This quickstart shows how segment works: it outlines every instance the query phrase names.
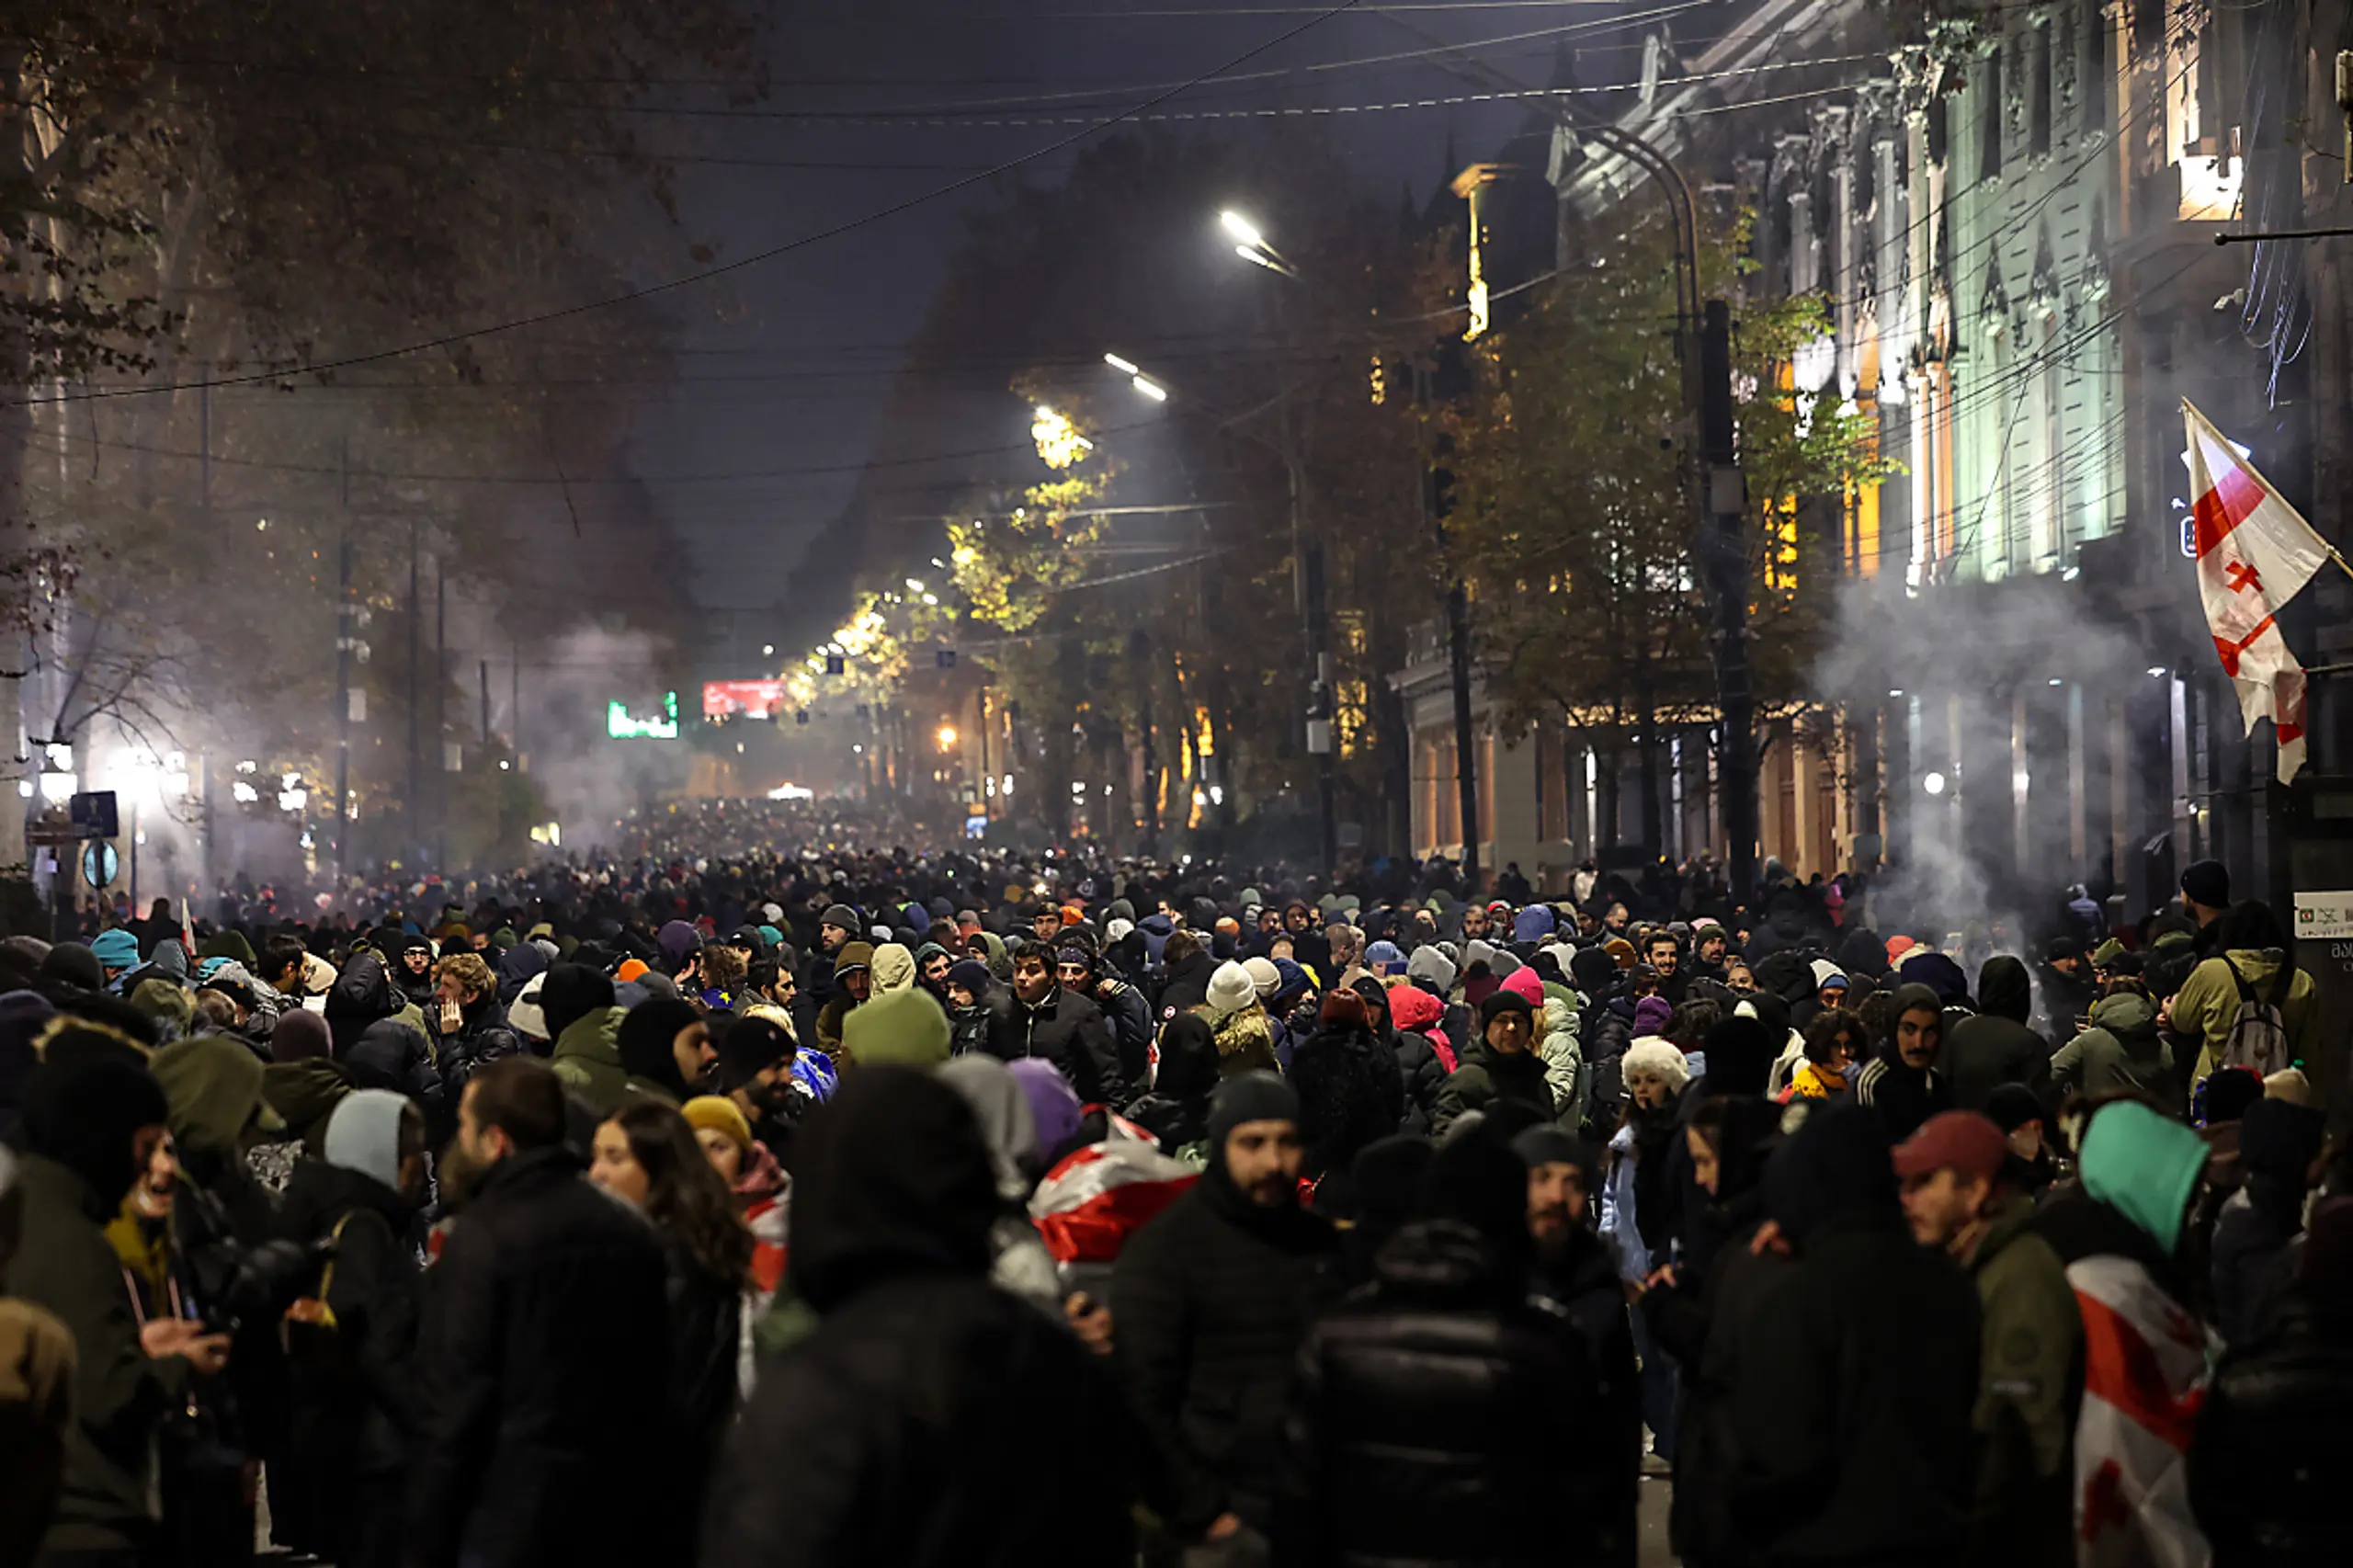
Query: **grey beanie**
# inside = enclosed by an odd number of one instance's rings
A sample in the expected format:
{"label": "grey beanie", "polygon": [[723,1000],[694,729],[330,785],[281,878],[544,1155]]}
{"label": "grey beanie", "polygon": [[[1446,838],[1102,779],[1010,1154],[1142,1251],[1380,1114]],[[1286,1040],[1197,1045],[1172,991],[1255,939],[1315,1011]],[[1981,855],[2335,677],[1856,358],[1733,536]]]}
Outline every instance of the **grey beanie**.
{"label": "grey beanie", "polygon": [[832,926],[847,932],[854,937],[861,934],[861,924],[856,912],[847,905],[836,903],[826,907],[820,918],[820,926]]}
{"label": "grey beanie", "polygon": [[1261,1120],[1299,1121],[1302,1108],[1297,1093],[1279,1076],[1262,1071],[1251,1071],[1228,1079],[1212,1094],[1208,1122],[1209,1142],[1213,1149],[1222,1150],[1233,1131],[1243,1124]]}

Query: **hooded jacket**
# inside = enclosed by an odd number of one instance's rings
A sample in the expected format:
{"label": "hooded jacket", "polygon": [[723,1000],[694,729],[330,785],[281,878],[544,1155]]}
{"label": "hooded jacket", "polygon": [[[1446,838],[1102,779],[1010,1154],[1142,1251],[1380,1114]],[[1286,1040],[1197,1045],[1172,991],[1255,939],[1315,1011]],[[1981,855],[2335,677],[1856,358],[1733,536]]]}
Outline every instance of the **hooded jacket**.
{"label": "hooded jacket", "polygon": [[567,1092],[584,1102],[600,1121],[620,1108],[627,1092],[628,1076],[620,1059],[618,1043],[619,1030],[627,1012],[617,1006],[594,1009],[567,1026],[556,1040],[550,1062]]}
{"label": "hooded jacket", "polygon": [[1566,989],[1547,987],[1532,966],[1525,966],[1505,978],[1500,988],[1518,994],[1529,1001],[1537,1017],[1537,1052],[1544,1062],[1547,1080],[1559,1108],[1554,1120],[1574,1131],[1583,1126],[1589,1099],[1590,1084],[1580,1048],[1581,1014]]}
{"label": "hooded jacket", "polygon": [[1150,1090],[1129,1108],[1125,1115],[1154,1134],[1164,1153],[1199,1167],[1206,1162],[1205,1147],[1210,1098],[1222,1078],[1217,1050],[1207,1021],[1188,1012],[1171,1020],[1161,1031]]}
{"label": "hooded jacket", "polygon": [[1328,1012],[1317,1029],[1295,1049],[1290,1076],[1301,1100],[1300,1135],[1305,1151],[1301,1174],[1309,1180],[1319,1179],[1329,1172],[1351,1170],[1357,1153],[1368,1144],[1396,1132],[1404,1114],[1404,1085],[1392,1054],[1359,1018],[1363,1005],[1353,994],[1344,993],[1346,1017],[1335,1020]]}
{"label": "hooded jacket", "polygon": [[[712,1568],[752,1568],[781,1560],[830,1561],[841,1552],[912,1568],[955,1568],[969,1562],[1061,1563],[1104,1568],[1132,1560],[1133,1455],[1118,1387],[1062,1324],[987,1282],[1000,1199],[989,1152],[972,1111],[954,1088],[914,1069],[883,1065],[849,1074],[823,1115],[811,1119],[796,1154],[791,1280],[822,1317],[808,1337],[767,1361],[710,1488],[701,1562]],[[1054,1454],[1052,1485],[1039,1484],[1039,1456]]]}
{"label": "hooded jacket", "polygon": [[371,951],[356,954],[336,976],[326,996],[324,1007],[337,1059],[341,1059],[371,1024],[399,1013],[405,1002],[393,986],[384,960]]}
{"label": "hooded jacket", "polygon": [[2227,1344],[2243,1345],[2256,1338],[2289,1286],[2290,1244],[2303,1228],[2309,1169],[2322,1151],[2327,1115],[2318,1109],[2268,1096],[2248,1107],[2240,1122],[2239,1153],[2242,1185],[2222,1206],[2211,1240],[2211,1268],[2216,1327]]}
{"label": "hooded jacket", "polygon": [[2156,1006],[2146,997],[2131,992],[2121,992],[2100,1000],[2091,1010],[2092,1026],[2060,1049],[2050,1061],[2050,1076],[2060,1091],[2077,1091],[2095,1101],[2125,1095],[2144,1096],[2167,1107],[2181,1103],[2182,1094],[2175,1074],[2172,1051],[2159,1029]]}
{"label": "hooded jacket", "polygon": [[315,1058],[269,1063],[263,1070],[262,1096],[311,1155],[319,1156],[332,1112],[354,1088],[350,1070],[344,1064],[328,1059]]}
{"label": "hooded jacket", "polygon": [[[2240,983],[2265,1001],[2281,994],[2278,983],[2283,957],[2275,951],[2237,949],[2206,960],[2194,969],[2173,998],[2169,1017],[2174,1032],[2200,1045],[2188,1087],[2194,1090],[2219,1064],[2242,1001]],[[2290,980],[2279,1005],[2291,1064],[2308,1060],[2318,1041],[2320,1009],[2312,976],[2299,969]]]}
{"label": "hooded jacket", "polygon": [[1768,1163],[1763,1191],[1767,1211],[1794,1249],[1795,1266],[1746,1306],[1733,1332],[1726,1518],[1758,1561],[1775,1562],[1930,1563],[1949,1559],[1970,1507],[1973,1448],[1969,1424],[1978,1391],[1979,1309],[1971,1281],[1950,1260],[1915,1244],[1898,1201],[1886,1131],[1877,1117],[1859,1107],[1818,1109]]}
{"label": "hooded jacket", "polygon": [[369,1025],[341,1058],[356,1087],[385,1089],[407,1096],[430,1111],[439,1108],[443,1085],[430,1047],[420,1030],[396,1018],[382,1018]]}
{"label": "hooded jacket", "polygon": [[1472,1040],[1458,1055],[1458,1064],[1440,1090],[1431,1135],[1442,1140],[1460,1117],[1506,1100],[1525,1107],[1540,1120],[1550,1122],[1557,1117],[1560,1108],[1551,1088],[1544,1061],[1533,1047],[1510,1056],[1495,1051],[1482,1038]]}
{"label": "hooded jacket", "polygon": [[2049,1079],[2051,1051],[2047,1041],[2027,1026],[2032,1006],[2031,980],[2026,965],[2017,958],[1998,954],[1987,959],[1979,974],[1979,1013],[1950,1026],[1938,1062],[1951,1080],[1954,1105],[1961,1109],[1983,1111],[1995,1087],[2016,1082],[2039,1088]]}
{"label": "hooded jacket", "polygon": [[[1942,1042],[1936,1064],[1925,1069],[1912,1067],[1904,1061],[1895,1040],[1891,1037],[1869,1062],[1847,1076],[1854,1102],[1879,1112],[1892,1143],[1903,1141],[1931,1117],[1952,1107],[1951,1087],[1942,1067]],[[1937,1008],[1942,1019],[1941,1006],[1933,991],[1924,985],[1907,983],[1895,992],[1895,1018],[1922,1008]]]}

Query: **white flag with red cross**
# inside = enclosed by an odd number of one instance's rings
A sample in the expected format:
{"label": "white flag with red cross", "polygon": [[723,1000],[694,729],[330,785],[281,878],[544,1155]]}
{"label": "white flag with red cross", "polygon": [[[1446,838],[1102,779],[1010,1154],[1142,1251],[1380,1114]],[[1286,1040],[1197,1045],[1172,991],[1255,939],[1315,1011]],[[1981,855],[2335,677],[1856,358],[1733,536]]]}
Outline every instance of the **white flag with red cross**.
{"label": "white flag with red cross", "polygon": [[2290,783],[2305,761],[2306,674],[2286,645],[2274,617],[2336,553],[2200,411],[2185,400],[2196,556],[2201,598],[2218,654],[2236,687],[2248,733],[2262,716],[2274,722],[2279,754],[2278,778]]}

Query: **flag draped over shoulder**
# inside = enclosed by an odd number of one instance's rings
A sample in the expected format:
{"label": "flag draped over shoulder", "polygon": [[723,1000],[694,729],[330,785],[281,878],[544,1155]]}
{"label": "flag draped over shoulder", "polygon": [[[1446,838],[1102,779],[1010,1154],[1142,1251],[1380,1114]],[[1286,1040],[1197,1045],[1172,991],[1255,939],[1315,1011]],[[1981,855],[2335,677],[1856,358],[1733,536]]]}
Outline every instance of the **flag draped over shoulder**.
{"label": "flag draped over shoulder", "polygon": [[2274,619],[2335,552],[2200,412],[2185,401],[2196,552],[2200,595],[2219,657],[2236,687],[2248,733],[2259,718],[2269,717],[2275,723],[2280,782],[2291,782],[2305,759],[2306,674],[2284,642]]}

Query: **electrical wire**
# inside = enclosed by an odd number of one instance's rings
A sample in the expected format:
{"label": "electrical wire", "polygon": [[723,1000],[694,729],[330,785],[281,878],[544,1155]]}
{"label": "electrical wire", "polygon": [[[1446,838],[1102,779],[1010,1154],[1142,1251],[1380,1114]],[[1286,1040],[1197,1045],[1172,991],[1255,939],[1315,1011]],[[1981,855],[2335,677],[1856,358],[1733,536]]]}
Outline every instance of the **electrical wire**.
{"label": "electrical wire", "polygon": [[148,396],[210,386],[250,384],[279,380],[290,374],[316,374],[390,360],[611,308],[726,276],[884,221],[1063,151],[1102,130],[1125,121],[1180,95],[1190,85],[1211,79],[1301,36],[1324,22],[1354,9],[1363,0],[1342,0],[1302,23],[1167,92],[1012,159],[867,213],[733,261],[661,282],[486,326],[450,333],[398,347],[341,357],[285,370],[149,386],[85,389],[80,392],[17,400],[20,405]]}

